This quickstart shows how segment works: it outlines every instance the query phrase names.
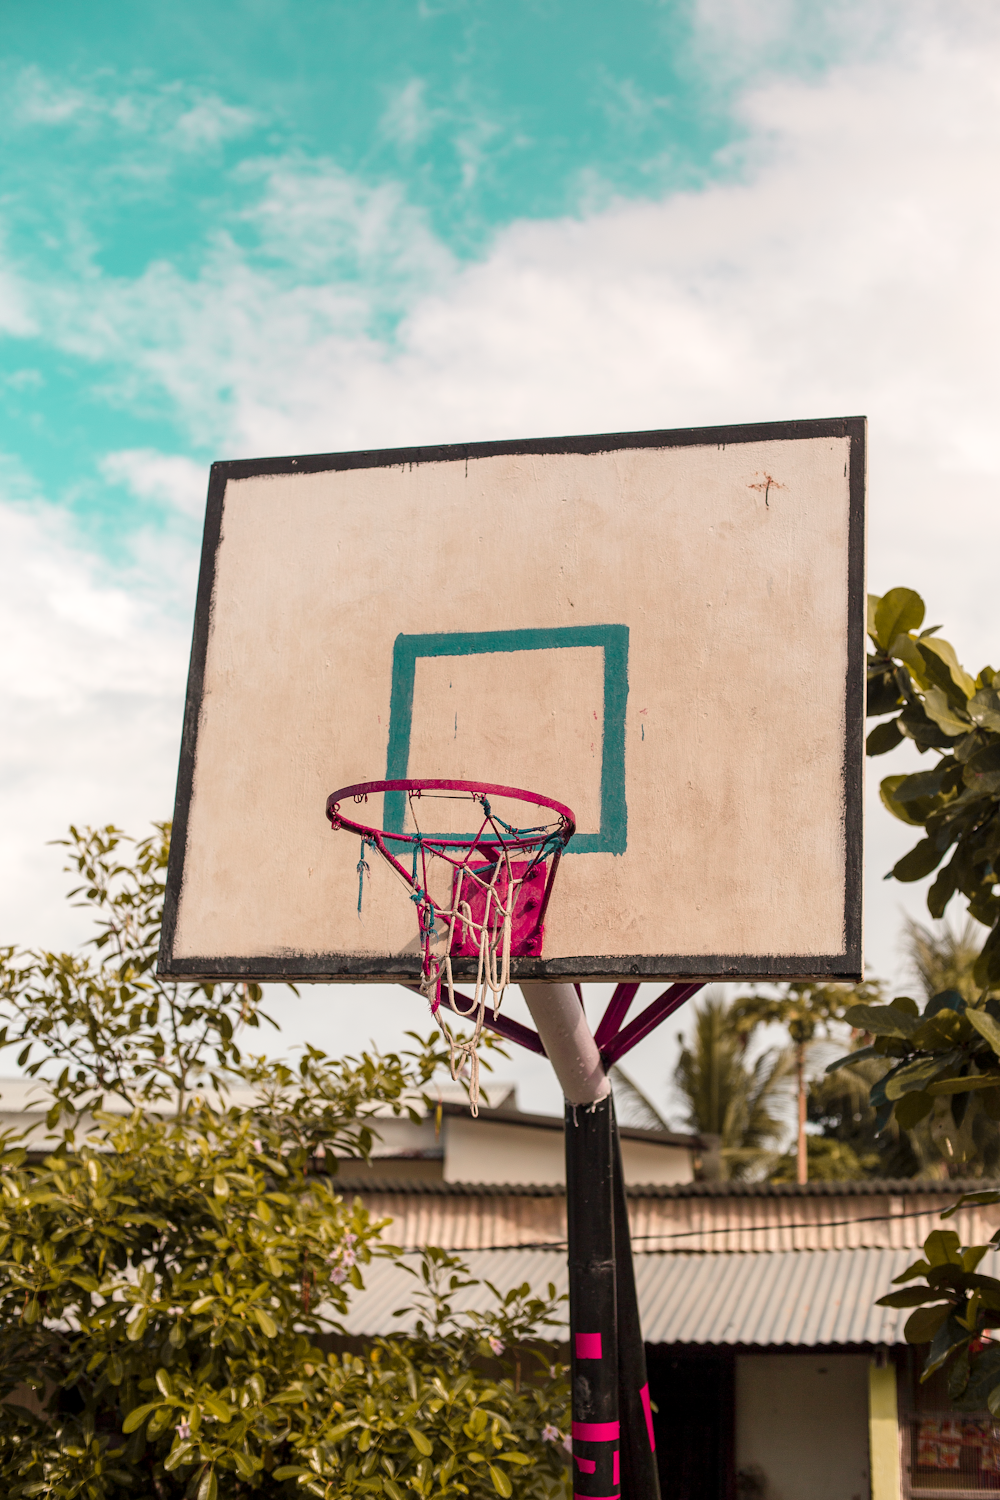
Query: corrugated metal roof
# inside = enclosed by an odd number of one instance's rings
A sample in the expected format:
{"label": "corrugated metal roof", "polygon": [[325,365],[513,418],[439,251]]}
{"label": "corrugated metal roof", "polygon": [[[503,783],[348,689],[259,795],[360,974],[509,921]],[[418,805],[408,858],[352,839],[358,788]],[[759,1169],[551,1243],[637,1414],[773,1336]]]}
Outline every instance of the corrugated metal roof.
{"label": "corrugated metal roof", "polygon": [[637,1286],[645,1336],[650,1342],[764,1346],[783,1345],[801,1346],[902,1343],[902,1327],[909,1312],[874,1307],[875,1300],[889,1290],[891,1281],[914,1259],[912,1250],[865,1249],[636,1257]]}
{"label": "corrugated metal roof", "polygon": [[[979,1192],[997,1187],[996,1179],[902,1179],[870,1178],[858,1180],[815,1181],[802,1184],[787,1182],[740,1183],[736,1182],[711,1183],[698,1181],[669,1184],[626,1184],[626,1193],[629,1198],[670,1200],[691,1199],[771,1199],[854,1198],[928,1196],[952,1202],[964,1193]],[[565,1184],[480,1183],[389,1176],[351,1178],[352,1161],[345,1158],[340,1160],[340,1175],[332,1185],[341,1193],[391,1192],[400,1195],[458,1197],[504,1196],[509,1197],[565,1197]]]}
{"label": "corrugated metal roof", "polygon": [[[903,1196],[875,1185],[864,1195],[670,1196],[642,1191],[628,1194],[628,1208],[634,1250],[645,1252],[766,1252],[865,1249],[915,1250],[940,1223],[941,1209],[954,1201],[955,1192]],[[516,1249],[560,1249],[566,1237],[565,1196],[536,1188],[530,1194],[502,1189],[471,1190],[468,1185],[448,1184],[462,1192],[394,1191],[381,1184],[366,1184],[361,1196],[372,1217],[392,1220],[391,1241],[411,1249],[430,1244],[465,1252]],[[987,1243],[1000,1225],[1000,1206],[965,1206],[951,1222],[965,1244]]]}
{"label": "corrugated metal roof", "polygon": [[[910,1249],[837,1250],[752,1253],[636,1255],[636,1279],[644,1337],[649,1343],[758,1346],[817,1346],[903,1343],[902,1329],[910,1311],[875,1307],[875,1300],[889,1290],[891,1281],[915,1258]],[[417,1282],[391,1261],[379,1261],[363,1268],[366,1290],[355,1294],[343,1326],[353,1335],[387,1334],[412,1328],[416,1317],[393,1318],[393,1311],[411,1301]],[[546,1250],[471,1251],[461,1257],[474,1277],[491,1281],[503,1292],[526,1281],[539,1292],[551,1281],[560,1294],[567,1290],[565,1255]],[[494,1300],[482,1284],[454,1295],[455,1308],[486,1311]],[[992,1252],[985,1265],[998,1259]]]}

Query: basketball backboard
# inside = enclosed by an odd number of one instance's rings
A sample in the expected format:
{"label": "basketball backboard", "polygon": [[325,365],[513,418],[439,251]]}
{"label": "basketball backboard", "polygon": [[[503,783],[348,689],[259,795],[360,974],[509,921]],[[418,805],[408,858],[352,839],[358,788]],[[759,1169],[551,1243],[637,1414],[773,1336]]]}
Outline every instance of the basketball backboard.
{"label": "basketball backboard", "polygon": [[[547,913],[542,955],[517,960],[513,978],[856,977],[861,973],[861,805],[863,753],[865,420],[854,418],[219,463],[212,467],[165,913],[160,971],[176,977],[414,981],[420,964],[411,905],[376,861],[358,915],[358,840],[331,833],[323,808],[333,788],[382,778],[457,777],[532,789],[570,806],[577,821]],[[366,817],[401,830],[405,799],[390,792]]]}

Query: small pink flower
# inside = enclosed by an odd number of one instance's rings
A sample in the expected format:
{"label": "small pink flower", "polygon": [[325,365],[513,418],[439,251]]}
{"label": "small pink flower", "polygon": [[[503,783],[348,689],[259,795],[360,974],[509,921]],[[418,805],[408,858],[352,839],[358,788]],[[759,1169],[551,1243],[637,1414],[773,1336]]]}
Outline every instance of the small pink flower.
{"label": "small pink flower", "polygon": [[494,1336],[489,1336],[487,1340],[490,1348],[495,1356],[499,1356],[503,1351],[505,1346],[501,1340]]}
{"label": "small pink flower", "polygon": [[186,1418],[182,1418],[176,1428],[177,1434],[181,1441],[186,1441],[191,1436],[191,1428]]}
{"label": "small pink flower", "polygon": [[342,1266],[336,1266],[331,1273],[331,1279],[335,1285],[341,1285],[347,1278],[347,1272]]}
{"label": "small pink flower", "polygon": [[558,1428],[552,1424],[548,1424],[543,1428],[542,1435],[543,1440],[553,1442],[557,1442],[562,1441],[562,1436]]}
{"label": "small pink flower", "polygon": [[344,1244],[349,1247],[354,1246],[357,1242],[357,1235],[349,1231],[344,1234]]}
{"label": "small pink flower", "polygon": [[349,1247],[342,1252],[342,1264],[349,1268],[354,1266],[356,1261],[356,1256],[354,1250]]}

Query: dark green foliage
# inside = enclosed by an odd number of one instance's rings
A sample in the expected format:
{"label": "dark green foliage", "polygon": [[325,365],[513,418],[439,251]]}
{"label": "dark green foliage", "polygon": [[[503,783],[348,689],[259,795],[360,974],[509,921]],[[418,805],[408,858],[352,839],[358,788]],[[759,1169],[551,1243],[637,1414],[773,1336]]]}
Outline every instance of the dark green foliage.
{"label": "dark green foliage", "polygon": [[[925,1160],[908,1133],[894,1120],[880,1130],[878,1116],[868,1100],[870,1091],[887,1069],[885,1062],[871,1057],[859,1057],[856,1061],[811,1083],[806,1113],[811,1124],[820,1126],[822,1135],[810,1137],[810,1177],[849,1175],[858,1177],[891,1178],[910,1178],[925,1169]],[[822,1141],[843,1149],[845,1168],[853,1159],[856,1164],[855,1172],[813,1171],[812,1157]]]}
{"label": "dark green foliage", "polygon": [[[897,997],[887,1006],[860,1005],[847,1010],[846,1020],[871,1040],[864,1052],[880,1068],[868,1095],[879,1135],[894,1126],[910,1132],[926,1118],[952,1176],[996,1171],[1000,1161],[1000,1139],[995,1125],[1000,1115],[1000,1002],[990,997],[970,1006],[957,990],[947,990],[928,999],[922,1012],[910,997]],[[850,1053],[826,1070],[830,1076],[854,1060]]]}
{"label": "dark green foliage", "polygon": [[889,874],[902,881],[917,880],[940,868],[927,899],[931,915],[938,918],[958,891],[968,898],[971,915],[991,929],[976,966],[975,979],[982,990],[1000,982],[1000,901],[995,893],[1000,857],[1000,685],[992,668],[986,667],[974,678],[962,668],[951,645],[936,635],[936,626],[918,633],[925,612],[921,598],[911,590],[899,588],[869,600],[869,633],[874,647],[868,659],[869,715],[895,715],[875,728],[868,737],[868,754],[887,753],[903,737],[911,738],[921,753],[937,751],[937,765],[925,773],[885,778],[881,789],[883,803],[900,820],[923,828],[926,834]]}
{"label": "dark green foliage", "polygon": [[[989,1246],[960,1247],[959,1236],[951,1230],[935,1230],[924,1243],[924,1256],[894,1280],[901,1289],[882,1296],[878,1305],[896,1308],[915,1308],[905,1324],[905,1337],[910,1344],[928,1345],[921,1376],[925,1380],[941,1367],[949,1367],[948,1394],[960,1410],[987,1410],[1000,1417],[1000,1344],[981,1344],[982,1337],[1000,1326],[1000,1281],[977,1270]],[[994,1191],[966,1195],[942,1217],[951,1216],[963,1203],[1000,1203],[1000,1192]]]}
{"label": "dark green foliage", "polygon": [[[925,605],[914,591],[897,588],[869,600],[868,630],[873,646],[868,665],[873,713],[895,712],[894,731],[913,740],[922,754],[932,749],[938,758],[926,772],[886,777],[881,786],[882,803],[898,818],[925,833],[889,874],[908,882],[938,871],[927,896],[930,915],[939,918],[956,892],[967,896],[971,916],[991,929],[969,972],[955,953],[934,976],[943,987],[930,995],[923,1009],[906,997],[896,998],[889,1007],[855,1006],[845,1017],[860,1032],[870,1034],[873,1054],[883,1061],[884,1073],[871,1088],[870,1101],[883,1127],[892,1116],[907,1130],[947,1109],[954,1132],[964,1131],[983,1170],[995,1169],[1000,1153],[993,1124],[1000,1118],[1000,1006],[992,991],[1000,986],[1000,899],[996,896],[1000,836],[1000,678],[987,666],[974,678],[962,668],[951,645],[936,635],[937,627],[921,630]],[[889,734],[869,735],[869,754],[891,749]],[[902,708],[889,703],[894,684]]]}

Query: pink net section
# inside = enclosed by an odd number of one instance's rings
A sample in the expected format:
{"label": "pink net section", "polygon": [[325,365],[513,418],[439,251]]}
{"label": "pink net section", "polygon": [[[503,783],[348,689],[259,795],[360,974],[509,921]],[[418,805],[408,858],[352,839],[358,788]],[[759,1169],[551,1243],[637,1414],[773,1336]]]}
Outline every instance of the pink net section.
{"label": "pink net section", "polygon": [[[336,792],[328,799],[327,812],[332,828],[360,834],[358,912],[362,912],[366,876],[371,873],[365,853],[374,849],[400,880],[414,906],[421,951],[421,988],[450,1047],[452,1077],[466,1076],[474,1113],[478,1109],[479,1049],[487,1006],[497,1012],[510,981],[511,958],[541,955],[546,911],[559,860],[576,827],[573,813],[563,805],[517,789],[474,783],[425,781],[365,783]],[[349,797],[354,807],[363,806],[371,794],[405,790],[412,832],[398,833],[377,829],[343,810]],[[420,819],[440,821],[448,804],[464,804],[462,812],[473,831],[464,835],[423,832]],[[467,1005],[455,994],[452,961],[456,957],[476,959],[475,992]],[[548,819],[525,827],[501,816],[508,803],[530,805],[529,817],[548,812]],[[448,1009],[473,1021],[472,1036],[455,1033],[440,1012],[444,992]]]}

